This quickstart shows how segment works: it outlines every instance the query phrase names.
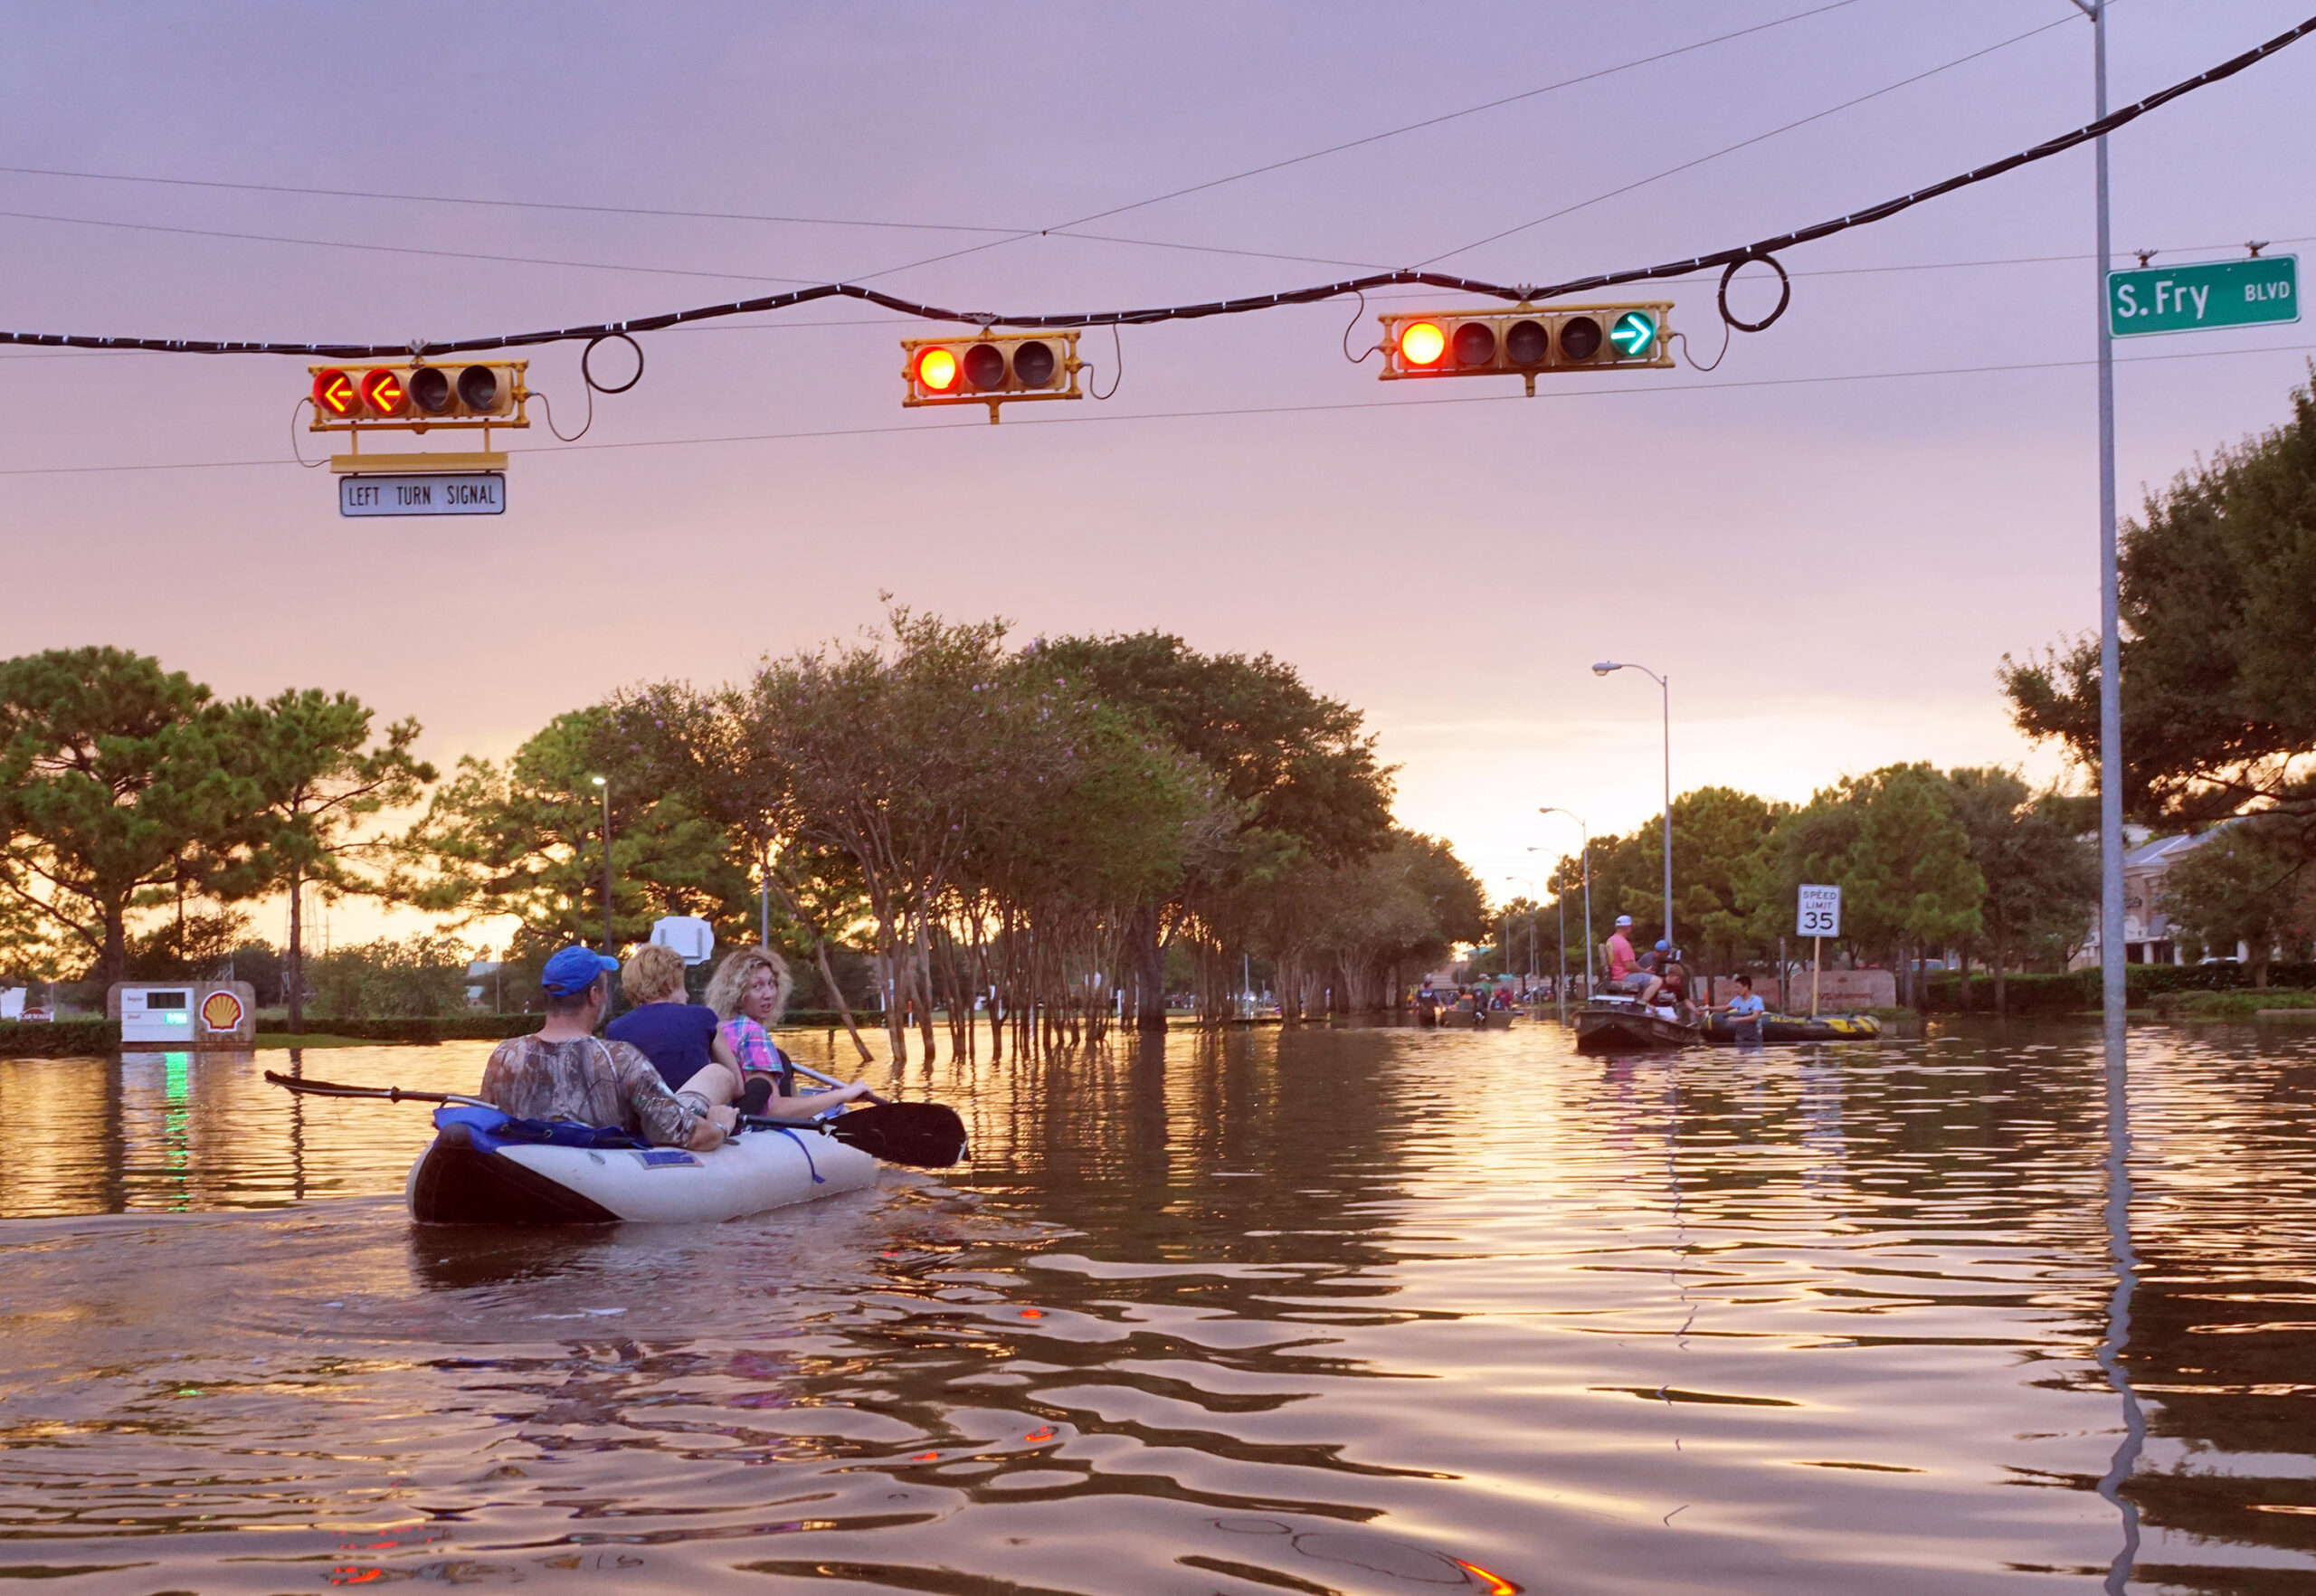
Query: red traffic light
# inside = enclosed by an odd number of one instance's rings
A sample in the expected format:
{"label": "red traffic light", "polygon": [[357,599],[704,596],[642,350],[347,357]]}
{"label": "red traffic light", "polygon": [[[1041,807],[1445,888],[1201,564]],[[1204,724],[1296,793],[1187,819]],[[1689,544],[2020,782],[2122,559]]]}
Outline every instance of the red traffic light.
{"label": "red traffic light", "polygon": [[399,373],[390,369],[377,368],[365,372],[360,380],[359,392],[363,400],[372,411],[381,415],[391,416],[401,413],[407,401],[407,394]]}
{"label": "red traffic light", "polygon": [[333,416],[345,417],[351,413],[358,402],[354,380],[346,371],[328,369],[318,373],[313,383],[312,396],[317,408]]}
{"label": "red traffic light", "polygon": [[1400,356],[1409,365],[1419,367],[1429,367],[1438,362],[1447,348],[1447,337],[1437,323],[1426,320],[1415,322],[1402,329],[1400,340]]}
{"label": "red traffic light", "polygon": [[946,394],[955,389],[960,376],[960,366],[955,354],[950,349],[938,346],[928,346],[918,352],[916,361],[916,375],[920,385],[933,394]]}

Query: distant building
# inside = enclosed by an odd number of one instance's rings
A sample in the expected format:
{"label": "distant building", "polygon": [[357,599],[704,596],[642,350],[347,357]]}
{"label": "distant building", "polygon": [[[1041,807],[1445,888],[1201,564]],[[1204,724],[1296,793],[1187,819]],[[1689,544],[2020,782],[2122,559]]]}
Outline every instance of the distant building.
{"label": "distant building", "polygon": [[498,961],[478,959],[470,964],[465,974],[467,1001],[470,1009],[496,1009],[499,995],[498,975],[501,966]]}
{"label": "distant building", "polygon": [[[2137,828],[2128,828],[2124,864],[2124,963],[2181,964],[2186,962],[2169,919],[2160,907],[2163,882],[2171,867],[2216,832],[2152,839]],[[2076,969],[2094,967],[2102,963],[2098,918],[2095,911],[2086,939],[2069,967]]]}

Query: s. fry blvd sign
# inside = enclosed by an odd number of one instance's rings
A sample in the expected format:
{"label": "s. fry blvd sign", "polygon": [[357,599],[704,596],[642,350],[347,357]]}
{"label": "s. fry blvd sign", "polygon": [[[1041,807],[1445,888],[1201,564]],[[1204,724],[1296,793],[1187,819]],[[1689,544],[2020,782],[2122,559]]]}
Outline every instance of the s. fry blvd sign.
{"label": "s. fry blvd sign", "polygon": [[2107,277],[2111,331],[2118,337],[2298,321],[2300,318],[2295,256],[2276,256],[2112,271]]}
{"label": "s. fry blvd sign", "polygon": [[1838,936],[1840,932],[1841,888],[1837,885],[1804,885],[1799,887],[1797,935],[1812,937]]}
{"label": "s. fry blvd sign", "polygon": [[343,517],[472,515],[503,514],[506,508],[506,479],[502,472],[476,473],[348,475],[340,478],[340,510]]}

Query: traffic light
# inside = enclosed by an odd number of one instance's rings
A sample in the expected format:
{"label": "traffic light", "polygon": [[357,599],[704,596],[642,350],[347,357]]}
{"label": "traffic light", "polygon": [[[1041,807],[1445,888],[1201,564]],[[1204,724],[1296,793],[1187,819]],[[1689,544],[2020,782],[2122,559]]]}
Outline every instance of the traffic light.
{"label": "traffic light", "polygon": [[422,432],[432,428],[528,427],[524,405],[531,395],[525,384],[527,360],[439,366],[418,362],[338,367],[311,367],[314,413],[310,432],[350,431],[359,428],[401,429]]}
{"label": "traffic light", "polygon": [[992,423],[1000,421],[999,407],[1005,402],[1083,398],[1078,381],[1077,331],[993,336],[985,330],[974,337],[944,339],[904,339],[905,407],[982,403],[989,404]]}
{"label": "traffic light", "polygon": [[1382,315],[1382,379],[1518,375],[1525,377],[1530,396],[1538,373],[1670,367],[1669,301],[1639,304],[1574,306],[1544,309],[1523,308],[1509,311],[1392,313]]}

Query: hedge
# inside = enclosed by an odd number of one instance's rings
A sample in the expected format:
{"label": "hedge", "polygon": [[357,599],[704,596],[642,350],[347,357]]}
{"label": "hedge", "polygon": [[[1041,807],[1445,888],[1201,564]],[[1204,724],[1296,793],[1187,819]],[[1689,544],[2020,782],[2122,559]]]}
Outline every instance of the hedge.
{"label": "hedge", "polygon": [[107,1019],[81,1019],[50,1022],[0,1021],[0,1057],[45,1058],[79,1057],[110,1054],[120,1047],[119,1021]]}
{"label": "hedge", "polygon": [[[2012,1016],[2049,1016],[2097,1011],[2102,1001],[2102,974],[2096,966],[2065,974],[2012,974],[2006,978],[2006,1012]],[[2251,990],[2252,979],[2248,965],[2222,963],[2205,964],[2131,964],[2126,966],[2127,1003],[2134,1007],[2148,1007],[2160,993]],[[1922,1006],[1925,1012],[1957,1013],[1960,978],[1954,973],[1930,975],[1926,983]],[[2283,988],[2316,987],[2316,963],[2276,963],[2269,967],[2269,985]],[[1994,1012],[1993,976],[1989,972],[1973,971],[1970,978],[1970,1012]]]}

